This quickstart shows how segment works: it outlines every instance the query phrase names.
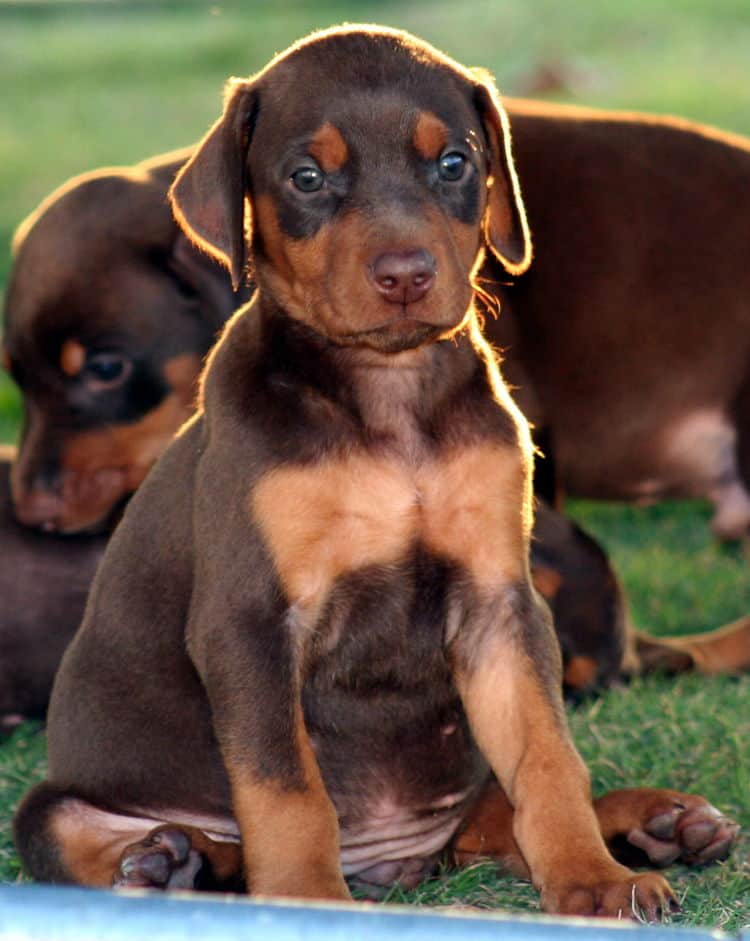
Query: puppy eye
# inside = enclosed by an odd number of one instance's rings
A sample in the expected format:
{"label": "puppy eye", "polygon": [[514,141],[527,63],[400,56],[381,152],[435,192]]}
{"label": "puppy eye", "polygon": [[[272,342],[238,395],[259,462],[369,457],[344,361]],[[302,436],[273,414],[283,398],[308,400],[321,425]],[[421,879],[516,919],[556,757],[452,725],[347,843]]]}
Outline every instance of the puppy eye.
{"label": "puppy eye", "polygon": [[311,166],[307,166],[299,169],[291,174],[291,180],[294,186],[303,193],[314,192],[322,188],[324,181],[324,176],[322,172],[319,168]]}
{"label": "puppy eye", "polygon": [[457,151],[450,151],[443,154],[438,161],[438,174],[442,180],[452,182],[460,180],[464,174],[467,161],[466,157],[461,153]]}
{"label": "puppy eye", "polygon": [[113,388],[123,383],[127,378],[132,370],[132,362],[126,357],[118,353],[101,352],[88,354],[83,370],[85,376],[95,388]]}

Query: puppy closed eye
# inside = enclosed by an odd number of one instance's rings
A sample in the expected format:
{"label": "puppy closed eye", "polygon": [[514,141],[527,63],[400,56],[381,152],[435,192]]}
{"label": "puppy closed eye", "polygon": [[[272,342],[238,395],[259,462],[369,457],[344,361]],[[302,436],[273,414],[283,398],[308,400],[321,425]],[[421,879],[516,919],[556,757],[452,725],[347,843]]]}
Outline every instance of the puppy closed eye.
{"label": "puppy closed eye", "polygon": [[123,354],[115,352],[88,352],[81,374],[88,387],[94,391],[113,389],[123,384],[131,374],[133,366],[132,361]]}

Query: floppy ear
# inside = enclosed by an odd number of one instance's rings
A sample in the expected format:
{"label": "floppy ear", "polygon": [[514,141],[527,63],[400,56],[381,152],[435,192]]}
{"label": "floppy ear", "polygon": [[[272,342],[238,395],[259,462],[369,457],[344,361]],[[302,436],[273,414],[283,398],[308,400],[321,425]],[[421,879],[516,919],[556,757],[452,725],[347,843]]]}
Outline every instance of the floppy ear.
{"label": "floppy ear", "polygon": [[246,196],[246,159],[257,108],[257,94],[251,83],[231,79],[226,90],[224,113],[202,140],[190,159],[179,172],[170,190],[169,196],[176,220],[191,240],[229,269],[235,291],[240,287],[247,260],[246,227],[249,233],[251,222],[251,208]]}
{"label": "floppy ear", "polygon": [[491,77],[480,73],[480,80],[475,87],[475,102],[483,123],[489,150],[489,170],[490,174],[488,203],[483,224],[486,243],[507,271],[512,275],[523,273],[530,265],[532,253],[531,238],[519,185],[511,153],[511,139],[509,121]]}

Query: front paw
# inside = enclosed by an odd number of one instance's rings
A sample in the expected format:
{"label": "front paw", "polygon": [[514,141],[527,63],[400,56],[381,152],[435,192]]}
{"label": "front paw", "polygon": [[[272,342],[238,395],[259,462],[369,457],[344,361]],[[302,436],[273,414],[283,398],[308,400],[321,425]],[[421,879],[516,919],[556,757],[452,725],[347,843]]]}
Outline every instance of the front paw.
{"label": "front paw", "polygon": [[547,912],[555,914],[611,917],[644,920],[651,922],[660,922],[665,914],[679,911],[679,905],[669,883],[658,873],[647,873],[637,874],[618,864],[611,864],[598,873],[589,874],[571,873],[570,879],[544,888],[542,892],[542,907]]}

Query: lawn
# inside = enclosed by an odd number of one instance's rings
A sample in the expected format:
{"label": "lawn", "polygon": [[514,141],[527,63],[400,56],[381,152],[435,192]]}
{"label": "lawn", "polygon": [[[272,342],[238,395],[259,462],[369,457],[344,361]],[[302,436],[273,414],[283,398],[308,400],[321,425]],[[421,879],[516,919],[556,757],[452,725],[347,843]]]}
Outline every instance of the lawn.
{"label": "lawn", "polygon": [[[248,75],[306,30],[342,21],[372,21],[411,29],[466,63],[490,67],[503,90],[515,94],[535,85],[545,66],[562,78],[548,93],[569,101],[678,114],[750,134],[750,8],[745,0],[632,0],[628,3],[545,0],[436,0],[406,4],[393,2],[215,2],[209,3],[0,3],[0,290],[10,267],[9,243],[14,227],[49,191],[71,175],[99,165],[125,163],[196,140],[219,112],[222,81],[231,74]],[[643,784],[699,791],[750,828],[750,679],[645,678],[580,705],[569,714],[576,738],[589,764],[597,794],[610,787]],[[747,559],[739,547],[719,548],[710,541],[705,506],[677,503],[645,509],[577,502],[570,509],[608,547],[629,592],[635,623],[661,633],[704,630],[750,611]],[[729,862],[697,872],[676,868],[669,873],[685,907],[677,922],[735,929],[750,925],[750,842],[746,836]],[[0,880],[16,880],[19,868],[9,840],[9,815],[26,786],[44,772],[44,736],[29,724],[0,749]],[[393,900],[536,910],[536,897],[529,888],[499,877],[484,864],[458,875],[435,880],[407,896],[394,892]],[[12,440],[18,430],[18,399],[8,380],[0,377],[0,440]]]}

